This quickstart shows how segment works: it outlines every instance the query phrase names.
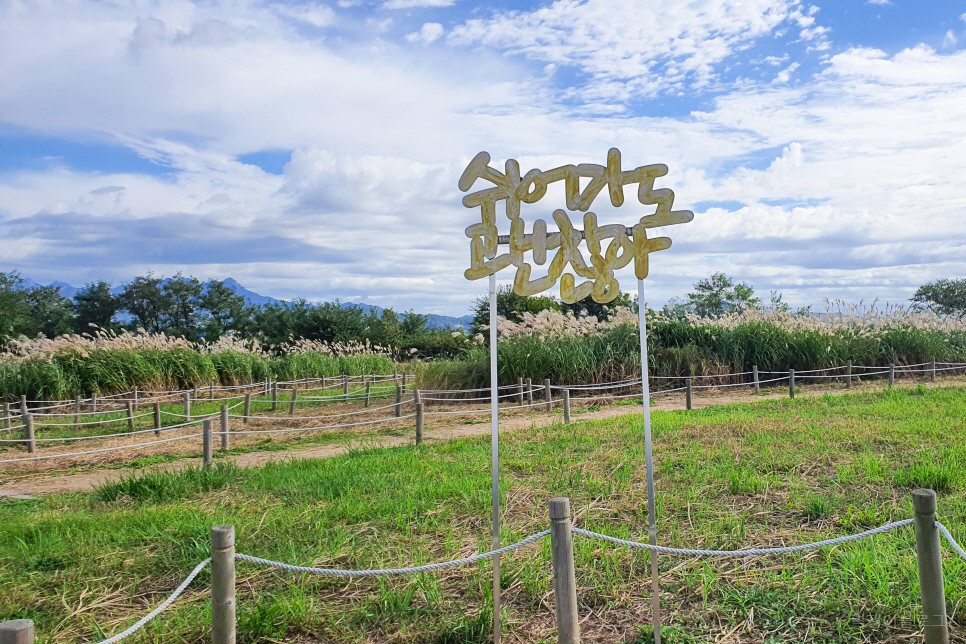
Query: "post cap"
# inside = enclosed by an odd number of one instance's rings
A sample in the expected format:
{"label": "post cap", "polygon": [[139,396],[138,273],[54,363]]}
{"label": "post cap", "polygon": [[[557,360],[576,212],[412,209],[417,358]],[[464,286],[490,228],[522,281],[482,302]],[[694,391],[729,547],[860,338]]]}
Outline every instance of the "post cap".
{"label": "post cap", "polygon": [[918,489],[911,492],[914,511],[917,514],[935,514],[937,510],[936,495],[935,491],[928,489]]}
{"label": "post cap", "polygon": [[28,619],[19,619],[0,622],[0,643],[21,644],[25,644],[32,643],[34,638],[34,624],[32,620]]}
{"label": "post cap", "polygon": [[548,504],[549,508],[549,513],[551,520],[570,519],[570,499],[566,497],[558,497],[550,500]]}
{"label": "post cap", "polygon": [[224,548],[233,547],[235,542],[234,525],[218,525],[212,527],[211,534],[211,544],[213,548]]}

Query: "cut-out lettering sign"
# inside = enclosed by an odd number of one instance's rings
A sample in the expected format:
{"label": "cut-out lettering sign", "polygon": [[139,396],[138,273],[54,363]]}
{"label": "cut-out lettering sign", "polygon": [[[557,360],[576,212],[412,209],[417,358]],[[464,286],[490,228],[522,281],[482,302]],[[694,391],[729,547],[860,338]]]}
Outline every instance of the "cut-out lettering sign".
{"label": "cut-out lettering sign", "polygon": [[[621,293],[614,272],[634,262],[635,274],[641,280],[648,276],[648,254],[669,248],[672,241],[667,237],[647,238],[648,229],[689,222],[694,218],[691,210],[672,211],[674,192],[668,188],[654,189],[654,180],[668,173],[667,165],[659,164],[643,166],[627,171],[621,170],[621,152],[614,147],[608,151],[606,166],[592,164],[566,165],[543,172],[534,168],[521,177],[519,165],[515,159],[507,160],[503,174],[489,166],[490,155],[484,151],[477,154],[464,171],[459,181],[460,191],[467,192],[479,178],[495,186],[465,195],[462,203],[468,208],[480,208],[481,222],[468,227],[465,234],[471,239],[471,267],[465,271],[466,278],[472,280],[486,277],[512,265],[516,267],[513,291],[522,296],[533,295],[553,288],[559,279],[561,300],[568,303],[580,301],[589,295],[597,302],[610,302]],[[613,206],[620,207],[624,202],[624,185],[637,184],[638,201],[645,205],[657,205],[654,213],[643,217],[632,227],[616,224],[598,225],[596,214],[588,211],[597,195],[606,188]],[[520,215],[521,203],[534,204],[546,194],[548,185],[563,180],[567,210],[583,212],[583,231],[575,229],[567,212],[559,208],[552,213],[559,232],[547,233],[547,223],[540,219],[533,222],[532,233],[525,233],[525,223]],[[545,276],[532,279],[532,266],[524,260],[524,254],[531,251],[533,263],[542,266],[547,262],[548,251],[555,251]],[[496,212],[498,201],[505,201],[505,213],[510,222],[510,235],[499,235]],[[590,253],[590,261],[586,262],[579,246],[584,241]],[[573,274],[565,273],[568,268],[587,281],[577,284]],[[509,245],[509,252],[498,254],[498,245]],[[584,190],[580,189],[580,179],[590,179]]]}

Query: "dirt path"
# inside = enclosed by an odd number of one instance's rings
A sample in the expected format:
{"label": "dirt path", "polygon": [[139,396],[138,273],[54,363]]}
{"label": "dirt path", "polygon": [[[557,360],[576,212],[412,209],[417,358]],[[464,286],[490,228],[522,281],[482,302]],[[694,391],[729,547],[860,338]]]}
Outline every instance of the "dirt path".
{"label": "dirt path", "polygon": [[[173,462],[157,464],[149,467],[93,470],[75,474],[60,474],[43,471],[22,475],[0,486],[0,498],[22,499],[44,494],[90,491],[99,485],[146,471],[173,471],[201,465],[201,458],[185,458]],[[229,460],[244,468],[261,466],[267,463],[296,459],[327,458],[346,453],[351,449],[400,446],[410,444],[412,440],[411,435],[394,436],[367,434],[350,443],[302,447],[279,451],[258,451],[222,457],[218,460]],[[770,390],[759,395],[744,391],[744,387],[705,391],[693,398],[693,409],[736,403],[785,398],[789,395],[785,389]],[[431,442],[486,435],[490,433],[489,422],[469,424],[458,424],[435,429],[427,428],[424,432],[424,441]],[[501,433],[533,426],[547,426],[561,421],[560,414],[532,413],[524,416],[501,417],[500,425]],[[602,420],[641,412],[638,405],[611,405],[598,410],[574,409],[574,421]],[[840,386],[810,386],[799,391],[799,396],[815,396],[827,393],[835,395],[865,391],[880,391],[883,384],[874,382],[855,386],[849,391]],[[663,395],[657,393],[652,409],[667,410],[681,410],[685,408],[683,397],[678,394]],[[928,386],[962,386],[964,378],[948,378],[938,383],[927,383]],[[907,381],[898,386],[916,386]]]}

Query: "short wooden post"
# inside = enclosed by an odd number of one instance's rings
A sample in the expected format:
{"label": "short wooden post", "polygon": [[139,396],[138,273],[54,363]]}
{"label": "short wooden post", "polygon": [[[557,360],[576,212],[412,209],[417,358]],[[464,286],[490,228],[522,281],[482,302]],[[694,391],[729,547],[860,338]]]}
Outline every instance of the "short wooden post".
{"label": "short wooden post", "polygon": [[518,400],[518,404],[522,405],[524,402],[525,391],[524,388],[524,381],[522,377],[517,377]]}
{"label": "short wooden post", "polygon": [[213,400],[214,398],[214,387],[213,383],[209,385],[209,400]]}
{"label": "short wooden post", "polygon": [[924,644],[949,644],[948,624],[946,611],[939,531],[936,526],[937,508],[935,491],[925,489],[920,489],[912,492],[915,534],[921,597],[923,608],[923,626]]}
{"label": "short wooden post", "polygon": [[417,445],[421,444],[423,434],[424,412],[423,403],[418,403],[415,405],[416,423],[416,443]]}
{"label": "short wooden post", "polygon": [[395,391],[395,415],[397,418],[401,417],[401,386],[397,383]]}
{"label": "short wooden post", "polygon": [[228,406],[224,404],[220,406],[220,420],[221,442],[221,447],[224,451],[229,449],[229,423]]}
{"label": "short wooden post", "polygon": [[890,362],[889,367],[888,385],[890,389],[894,387],[895,373],[895,365]]}
{"label": "short wooden post", "polygon": [[7,621],[0,623],[0,644],[33,644],[34,640],[34,624],[32,620],[26,619],[20,619]]}
{"label": "short wooden post", "polygon": [[760,394],[760,382],[758,370],[758,366],[753,364],[753,386],[755,394]]}
{"label": "short wooden post", "polygon": [[294,384],[291,393],[290,403],[289,408],[289,415],[294,417],[296,407],[297,397],[297,389]]}
{"label": "short wooden post", "polygon": [[551,388],[550,379],[544,379],[544,386],[546,398],[546,402],[547,412],[552,412],[553,408],[552,399],[552,392]]}
{"label": "short wooden post", "polygon": [[28,413],[27,399],[25,395],[21,395],[19,403],[20,403],[20,410],[21,418],[25,418]]}
{"label": "short wooden post", "polygon": [[418,389],[414,389],[414,402],[417,404],[421,404],[422,402],[421,394],[419,389],[417,388]]}
{"label": "short wooden post", "polygon": [[273,381],[272,386],[272,402],[271,411],[277,411],[278,391],[278,383]]}
{"label": "short wooden post", "polygon": [[128,431],[133,432],[134,430],[133,405],[131,401],[126,401],[125,405],[127,421]]}
{"label": "short wooden post", "polygon": [[24,434],[25,440],[24,442],[27,447],[29,453],[35,453],[36,449],[35,435],[33,414],[28,413],[24,417]]}
{"label": "short wooden post", "polygon": [[236,644],[235,547],[234,525],[220,525],[212,527],[211,536],[211,557],[212,593],[211,606],[212,640],[213,644]]}
{"label": "short wooden post", "polygon": [[133,389],[133,405],[136,410],[139,406],[138,387],[135,386]]}
{"label": "short wooden post", "polygon": [[564,420],[565,424],[569,424],[571,419],[571,412],[570,393],[570,389],[563,389],[564,413]]}
{"label": "short wooden post", "polygon": [[190,422],[191,418],[191,401],[190,394],[186,391],[183,395],[184,417],[184,422]]}
{"label": "short wooden post", "polygon": [[406,391],[407,383],[407,372],[404,371],[402,375],[402,391],[404,392]]}
{"label": "short wooden post", "polygon": [[199,389],[198,385],[194,385],[193,388],[193,400],[198,400],[199,398]]}
{"label": "short wooden post", "polygon": [[533,387],[531,378],[526,378],[526,383],[527,405],[533,405]]}
{"label": "short wooden post", "polygon": [[3,425],[4,429],[8,429],[10,426],[10,421],[11,411],[9,402],[3,402]]}
{"label": "short wooden post", "polygon": [[692,407],[692,377],[688,377],[686,380],[686,409],[691,411]]}
{"label": "short wooden post", "polygon": [[577,610],[577,601],[570,512],[570,500],[566,498],[553,498],[549,502],[552,560],[558,644],[579,644],[580,638]]}
{"label": "short wooden post", "polygon": [[74,402],[74,428],[77,432],[80,428],[81,402],[81,397],[76,395]]}
{"label": "short wooden post", "polygon": [[203,463],[205,467],[210,467],[212,462],[212,429],[210,420],[207,419],[203,421],[203,430],[202,434],[203,440]]}
{"label": "short wooden post", "polygon": [[96,412],[97,410],[97,395],[93,393],[91,400],[91,412]]}
{"label": "short wooden post", "polygon": [[934,358],[931,362],[931,366],[930,371],[931,375],[930,378],[933,383],[936,379],[936,361]]}
{"label": "short wooden post", "polygon": [[251,393],[246,393],[244,399],[243,424],[247,424],[248,422],[251,410]]}
{"label": "short wooden post", "polygon": [[846,388],[851,388],[852,380],[852,360],[848,360],[846,367]]}
{"label": "short wooden post", "polygon": [[348,400],[349,384],[348,375],[343,374],[342,378],[343,386],[343,396]]}
{"label": "short wooden post", "polygon": [[161,417],[160,402],[153,402],[153,424],[155,431],[155,436],[160,437],[161,433],[160,429],[161,425]]}
{"label": "short wooden post", "polygon": [[364,407],[370,407],[370,401],[371,383],[367,378],[365,381],[365,390]]}
{"label": "short wooden post", "polygon": [[789,369],[789,397],[793,400],[795,397],[795,373],[794,369]]}

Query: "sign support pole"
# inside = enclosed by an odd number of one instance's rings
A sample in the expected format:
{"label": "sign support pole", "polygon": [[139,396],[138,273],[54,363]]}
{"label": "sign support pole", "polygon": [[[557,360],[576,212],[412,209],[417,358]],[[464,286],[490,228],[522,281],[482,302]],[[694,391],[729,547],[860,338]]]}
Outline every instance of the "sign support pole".
{"label": "sign support pole", "polygon": [[[645,449],[645,458],[648,500],[648,513],[649,543],[657,546],[656,531],[656,515],[654,485],[654,473],[652,453],[652,442],[649,385],[649,372],[647,351],[646,306],[644,296],[644,279],[638,279],[638,297],[642,382],[642,393],[644,409]],[[652,620],[655,644],[661,644],[661,618],[660,609],[658,559],[656,552],[651,551],[650,557],[652,596]]]}
{"label": "sign support pole", "polygon": [[[492,514],[493,550],[500,549],[500,497],[499,474],[499,427],[498,420],[499,414],[497,344],[497,298],[496,275],[492,273],[489,277],[489,337],[490,359],[491,417],[491,492]],[[492,591],[493,601],[493,644],[500,644],[501,636],[501,601],[500,554],[492,557],[493,575]]]}

